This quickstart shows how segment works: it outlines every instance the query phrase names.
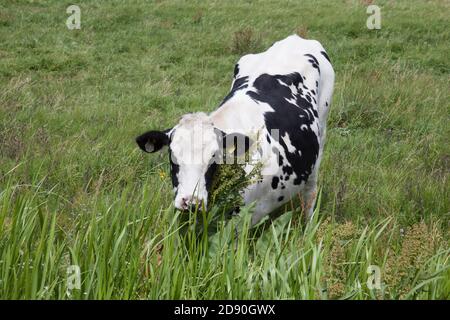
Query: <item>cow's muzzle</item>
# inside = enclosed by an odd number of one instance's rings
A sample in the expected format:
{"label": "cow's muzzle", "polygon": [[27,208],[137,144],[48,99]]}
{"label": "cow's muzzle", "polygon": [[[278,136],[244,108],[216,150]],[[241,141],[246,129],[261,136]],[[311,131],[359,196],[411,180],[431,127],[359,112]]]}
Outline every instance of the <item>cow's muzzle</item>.
{"label": "cow's muzzle", "polygon": [[189,196],[185,196],[187,197],[182,197],[180,202],[177,207],[177,205],[176,204],[177,209],[187,212],[194,212],[198,211],[198,212],[202,211],[205,207],[205,202],[202,200],[195,197]]}

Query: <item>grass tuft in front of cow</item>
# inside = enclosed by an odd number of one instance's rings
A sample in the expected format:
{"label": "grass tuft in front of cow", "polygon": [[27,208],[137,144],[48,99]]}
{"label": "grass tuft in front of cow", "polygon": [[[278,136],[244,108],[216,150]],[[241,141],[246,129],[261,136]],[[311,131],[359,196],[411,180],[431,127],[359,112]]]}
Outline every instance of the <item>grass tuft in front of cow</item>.
{"label": "grass tuft in front of cow", "polygon": [[212,206],[218,208],[220,213],[229,213],[244,204],[241,191],[256,181],[261,179],[261,163],[256,164],[247,175],[244,169],[245,164],[234,163],[232,164],[220,164],[214,177],[210,194],[209,200]]}

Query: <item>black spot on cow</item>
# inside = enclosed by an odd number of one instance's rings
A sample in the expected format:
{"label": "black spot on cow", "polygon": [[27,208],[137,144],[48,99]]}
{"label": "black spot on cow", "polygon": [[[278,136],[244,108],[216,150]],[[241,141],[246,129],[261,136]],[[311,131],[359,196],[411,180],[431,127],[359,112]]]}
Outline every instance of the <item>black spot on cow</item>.
{"label": "black spot on cow", "polygon": [[272,189],[277,189],[279,181],[279,178],[277,177],[273,177],[271,184]]}
{"label": "black spot on cow", "polygon": [[314,55],[310,54],[305,54],[305,56],[310,57],[313,61],[314,63],[318,65],[319,64],[317,59],[316,59]]}
{"label": "black spot on cow", "polygon": [[179,165],[174,162],[172,158],[172,154],[169,148],[169,159],[171,167],[171,178],[174,189],[175,188],[177,187],[179,183],[178,179]]}
{"label": "black spot on cow", "polygon": [[319,74],[320,74],[319,62],[318,61],[312,54],[306,54],[304,55],[308,57],[312,59],[307,60],[311,63],[312,66],[318,70]]}
{"label": "black spot on cow", "polygon": [[279,152],[278,157],[278,163],[280,166],[283,165],[284,159],[283,157]]}
{"label": "black spot on cow", "polygon": [[248,87],[248,76],[246,76],[244,77],[238,78],[234,80],[232,88],[228,94],[223,100],[219,107],[223,105],[226,102],[233,97],[236,92],[236,91],[244,89]]}
{"label": "black spot on cow", "polygon": [[[293,147],[299,152],[290,153],[283,139],[277,139],[285,151],[286,156],[289,166],[283,166],[283,171],[288,170],[290,176],[293,172],[297,175],[293,182],[295,185],[299,185],[302,181],[307,181],[318,156],[319,148],[318,139],[311,126],[317,116],[316,108],[305,98],[299,92],[295,93],[288,87],[291,85],[300,86],[303,82],[303,78],[299,73],[295,72],[287,75],[276,75],[262,74],[255,80],[253,85],[255,90],[250,90],[246,92],[254,101],[267,103],[275,110],[271,112],[264,113],[266,127],[270,131],[275,129],[279,130],[279,136],[282,137],[288,134]],[[302,130],[299,129],[303,126],[307,126]]]}
{"label": "black spot on cow", "polygon": [[320,53],[331,63],[331,61],[329,57],[325,51],[321,51]]}
{"label": "black spot on cow", "polygon": [[289,175],[290,175],[294,172],[293,171],[292,167],[288,166],[283,166],[282,169],[283,173]]}
{"label": "black spot on cow", "polygon": [[237,74],[238,76],[239,70],[239,64],[236,64],[234,68],[234,73],[233,77],[236,78]]}
{"label": "black spot on cow", "polygon": [[218,164],[213,162],[209,167],[206,172],[205,175],[205,180],[206,190],[209,192],[211,188],[214,177],[217,171],[218,165]]}
{"label": "black spot on cow", "polygon": [[284,197],[285,196],[281,196],[279,197],[278,198],[279,203],[280,202],[283,201]]}

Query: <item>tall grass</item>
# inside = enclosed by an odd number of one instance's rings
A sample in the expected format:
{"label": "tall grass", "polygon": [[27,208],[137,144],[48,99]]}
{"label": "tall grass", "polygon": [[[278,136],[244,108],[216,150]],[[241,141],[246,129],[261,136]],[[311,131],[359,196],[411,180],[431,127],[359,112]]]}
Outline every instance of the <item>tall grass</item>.
{"label": "tall grass", "polygon": [[[387,254],[385,241],[392,241],[394,231],[392,218],[372,223],[359,230],[355,224],[340,225],[320,219],[320,206],[310,222],[304,223],[298,212],[288,212],[263,230],[249,229],[252,206],[242,208],[240,215],[220,223],[216,233],[198,232],[197,223],[206,223],[213,217],[212,213],[191,213],[186,222],[181,223],[180,214],[170,208],[161,209],[160,194],[147,187],[140,191],[127,188],[111,192],[117,196],[113,201],[110,197],[99,197],[89,212],[73,217],[70,231],[58,224],[58,213],[49,209],[47,199],[56,195],[42,194],[38,183],[32,187],[9,185],[0,193],[0,294],[1,298],[58,299],[320,299],[334,298],[357,299],[416,298],[446,298],[448,294],[449,249],[442,246],[421,265],[413,265],[415,271],[408,292],[403,292],[404,285],[398,282],[397,287],[390,287],[384,276]],[[367,285],[369,265],[378,265],[381,269],[381,288],[371,290]],[[66,271],[71,264],[78,266],[81,272],[81,288],[69,288],[71,274]]]}

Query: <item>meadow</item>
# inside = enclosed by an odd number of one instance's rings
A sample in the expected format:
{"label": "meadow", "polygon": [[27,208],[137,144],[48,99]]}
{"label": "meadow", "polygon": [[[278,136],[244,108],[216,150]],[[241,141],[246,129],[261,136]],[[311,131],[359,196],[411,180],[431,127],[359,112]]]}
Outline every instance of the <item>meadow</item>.
{"label": "meadow", "polygon": [[[81,29],[69,30],[66,25],[68,1],[4,0],[0,5],[0,299],[448,299],[450,295],[449,226],[450,211],[449,76],[450,70],[449,3],[445,1],[299,1],[142,1],[76,1],[81,10]],[[173,210],[168,155],[143,155],[133,138],[147,130],[169,128],[186,112],[214,110],[229,90],[235,62],[245,53],[263,51],[276,41],[294,33],[320,41],[329,54],[336,73],[336,84],[328,124],[327,140],[320,176],[320,197],[313,220],[305,224],[300,210],[289,211],[257,235],[247,229],[252,207],[247,207],[212,236],[200,235],[194,226],[195,213],[185,221]],[[368,30],[366,7],[372,2],[381,8],[381,30]],[[198,218],[206,224],[210,216],[206,213]],[[239,238],[234,237],[235,227],[240,229]]]}

